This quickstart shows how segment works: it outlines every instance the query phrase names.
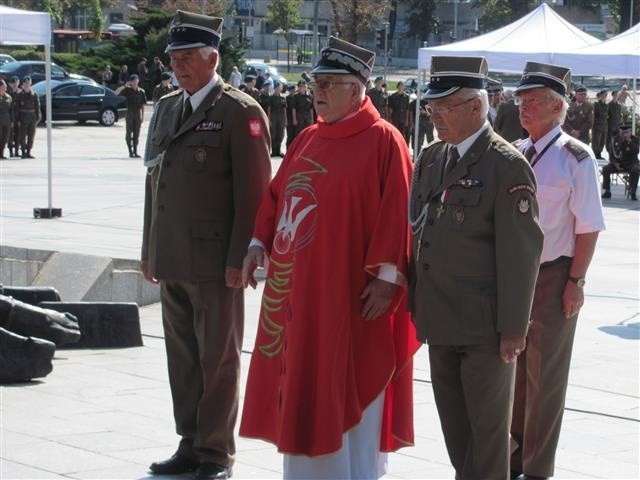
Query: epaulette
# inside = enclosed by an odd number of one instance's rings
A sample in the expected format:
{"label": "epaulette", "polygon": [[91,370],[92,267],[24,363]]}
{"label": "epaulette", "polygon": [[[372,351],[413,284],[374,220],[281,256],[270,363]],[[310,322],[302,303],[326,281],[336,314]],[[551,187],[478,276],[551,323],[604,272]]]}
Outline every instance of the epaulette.
{"label": "epaulette", "polygon": [[570,138],[564,145],[564,146],[575,158],[578,163],[585,159],[590,158],[591,156],[588,150],[587,150],[581,145],[574,140]]}
{"label": "epaulette", "polygon": [[183,93],[183,89],[182,88],[178,88],[178,89],[171,91],[173,92],[168,93],[160,98],[157,102],[161,102],[173,97],[179,95]]}
{"label": "epaulette", "polygon": [[493,141],[491,144],[495,151],[499,153],[504,157],[509,160],[513,160],[519,158],[521,155],[518,149],[513,144],[506,142],[502,142]]}
{"label": "epaulette", "polygon": [[243,107],[259,105],[251,96],[235,88],[228,84],[225,84],[223,88],[223,93],[229,97],[243,106]]}

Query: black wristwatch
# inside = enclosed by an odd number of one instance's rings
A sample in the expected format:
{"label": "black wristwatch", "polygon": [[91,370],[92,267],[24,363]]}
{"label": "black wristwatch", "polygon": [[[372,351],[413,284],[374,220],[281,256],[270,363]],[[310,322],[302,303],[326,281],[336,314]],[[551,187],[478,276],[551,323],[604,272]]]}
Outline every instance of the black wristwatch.
{"label": "black wristwatch", "polygon": [[586,282],[585,278],[578,278],[569,276],[568,279],[575,284],[579,288],[584,288]]}

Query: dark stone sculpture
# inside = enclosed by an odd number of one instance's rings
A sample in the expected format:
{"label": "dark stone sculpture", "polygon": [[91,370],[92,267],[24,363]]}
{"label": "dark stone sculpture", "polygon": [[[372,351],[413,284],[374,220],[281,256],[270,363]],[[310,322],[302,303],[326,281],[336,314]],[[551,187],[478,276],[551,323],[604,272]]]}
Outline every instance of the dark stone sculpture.
{"label": "dark stone sculpture", "polygon": [[18,301],[37,306],[40,302],[49,301],[60,301],[61,298],[56,288],[52,287],[17,286],[5,286],[0,290],[0,294],[11,297]]}
{"label": "dark stone sculpture", "polygon": [[22,382],[48,375],[53,370],[52,361],[55,351],[55,344],[49,341],[37,338],[21,336],[0,327],[0,383]]}
{"label": "dark stone sculpture", "polygon": [[0,294],[0,327],[26,337],[36,337],[53,342],[58,346],[77,342],[81,335],[77,319],[73,314],[30,305]]}

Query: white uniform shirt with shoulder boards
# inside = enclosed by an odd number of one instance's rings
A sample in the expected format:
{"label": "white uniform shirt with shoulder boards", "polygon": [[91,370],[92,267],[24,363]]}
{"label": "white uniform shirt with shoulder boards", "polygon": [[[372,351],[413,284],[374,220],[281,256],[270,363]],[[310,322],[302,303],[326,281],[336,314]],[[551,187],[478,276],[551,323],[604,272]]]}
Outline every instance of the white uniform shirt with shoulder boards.
{"label": "white uniform shirt with shoulder boards", "polygon": [[[594,154],[588,146],[565,133],[558,125],[535,143],[536,154],[531,159],[537,182],[537,196],[540,212],[540,224],[544,234],[544,242],[541,257],[541,263],[548,262],[562,256],[574,257],[575,248],[575,235],[580,234],[603,231],[605,226],[601,200],[597,165]],[[533,142],[530,137],[517,143],[518,149],[524,153]]]}

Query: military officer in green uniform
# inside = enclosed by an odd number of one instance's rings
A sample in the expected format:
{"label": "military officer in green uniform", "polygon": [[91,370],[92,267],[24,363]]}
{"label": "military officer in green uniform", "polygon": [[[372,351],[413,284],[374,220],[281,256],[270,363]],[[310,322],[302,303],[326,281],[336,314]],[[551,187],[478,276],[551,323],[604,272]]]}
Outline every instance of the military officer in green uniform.
{"label": "military officer in green uniform", "polygon": [[493,132],[487,120],[488,96],[482,85],[489,67],[483,57],[437,57],[432,57],[430,84],[426,95],[431,116],[440,139],[422,151],[415,165],[410,201],[410,218],[413,235],[409,301],[420,340],[428,342],[432,385],[447,449],[458,479],[509,479],[509,434],[515,374],[515,360],[524,348],[543,238],[538,219],[535,176],[526,159],[510,144]]}
{"label": "military officer in green uniform", "polygon": [[609,163],[602,168],[603,184],[603,188],[604,192],[601,198],[606,199],[611,198],[610,184],[612,173],[625,172],[629,173],[629,196],[631,200],[637,201],[637,188],[640,171],[640,165],[638,157],[639,151],[639,138],[632,134],[632,125],[624,125],[620,127],[618,135],[613,138],[611,151],[612,153]]}
{"label": "military officer in green uniform", "polygon": [[166,71],[160,73],[160,83],[156,85],[153,91],[152,99],[154,106],[158,102],[160,98],[167,94],[173,92],[174,88],[171,83],[171,73]]}
{"label": "military officer in green uniform", "polygon": [[270,98],[268,113],[272,143],[272,148],[271,152],[272,156],[282,156],[281,147],[284,137],[285,130],[287,126],[287,116],[286,112],[287,106],[287,99],[282,93],[283,85],[279,82],[274,82],[274,94]]}
{"label": "military officer in green uniform", "polygon": [[23,78],[20,91],[16,97],[16,107],[17,121],[19,132],[19,141],[22,153],[21,158],[35,158],[31,152],[34,142],[36,127],[40,120],[40,114],[41,116],[39,97],[31,88],[31,77],[27,76]]}
{"label": "military officer in green uniform", "polygon": [[613,138],[618,134],[620,126],[622,122],[622,105],[618,102],[619,93],[616,89],[611,92],[611,100],[607,105],[607,134],[606,149],[609,155],[611,159],[613,154],[611,147],[612,147]]}
{"label": "military officer in green uniform", "polygon": [[137,74],[132,74],[126,84],[118,88],[115,93],[126,98],[127,102],[126,123],[126,132],[125,136],[130,158],[140,157],[137,150],[141,125],[144,120],[144,107],[146,103],[146,94],[144,90],[139,87],[139,78]]}
{"label": "military officer in green uniform", "polygon": [[300,80],[298,83],[298,90],[293,99],[293,103],[292,118],[293,124],[296,128],[296,135],[314,122],[313,95],[309,92],[306,81]]}
{"label": "military officer in green uniform", "polygon": [[575,90],[575,99],[572,104],[568,108],[564,125],[564,130],[570,135],[588,145],[590,142],[590,132],[593,126],[594,114],[594,110],[593,106],[587,99],[587,89],[583,86],[578,86]]}
{"label": "military officer in green uniform", "polygon": [[19,85],[21,80],[16,76],[12,76],[8,85],[8,93],[12,98],[11,121],[11,126],[9,140],[9,151],[10,157],[20,157],[20,151],[19,128],[17,120],[17,96],[20,91]]}
{"label": "military officer in green uniform", "polygon": [[294,139],[297,133],[297,127],[293,125],[293,115],[295,94],[297,89],[297,85],[290,85],[287,87],[286,104],[286,124],[287,122],[286,130],[287,136],[286,143],[287,149],[291,143]]}
{"label": "military officer in green uniform", "polygon": [[401,132],[408,146],[409,144],[409,107],[410,99],[405,90],[405,86],[403,82],[398,82],[396,91],[388,97],[388,106],[389,116],[393,125]]}
{"label": "military officer in green uniform", "polygon": [[383,82],[383,77],[379,76],[375,79],[373,88],[368,90],[367,94],[370,98],[373,104],[380,114],[383,119],[388,119],[388,109],[387,111],[388,98],[387,93],[383,90],[382,86]]}
{"label": "military officer in green uniform", "polygon": [[591,146],[597,160],[598,159],[602,159],[601,153],[606,144],[607,132],[607,125],[608,109],[606,101],[608,94],[608,90],[601,90],[597,95],[597,99],[593,104],[593,113],[594,117],[593,124]]}
{"label": "military officer in green uniform", "polygon": [[270,88],[269,84],[265,82],[262,86],[258,99],[259,104],[263,108],[264,112],[268,114],[270,106],[270,98],[271,96],[269,92]]}
{"label": "military officer in green uniform", "polygon": [[[434,140],[434,127],[426,107],[427,103],[427,99],[421,99],[420,101],[418,121],[418,131],[417,136],[418,152],[422,147],[426,138],[428,144]],[[409,105],[409,130],[413,146],[413,140],[415,133],[415,111],[417,98],[412,100]]]}
{"label": "military officer in green uniform", "polygon": [[219,60],[218,48],[222,30],[222,19],[178,10],[169,28],[168,48],[172,67],[181,88],[159,100],[150,123],[144,160],[147,168],[141,266],[145,278],[160,285],[165,343],[176,430],[181,439],[176,453],[167,460],[150,464],[152,474],[176,475],[196,471],[196,480],[225,479],[231,477],[235,454],[234,430],[239,402],[240,365],[244,317],[241,266],[251,238],[254,218],[271,176],[269,153],[270,140],[266,116],[256,101],[244,93],[226,84],[216,71]]}
{"label": "military officer in green uniform", "polygon": [[245,76],[245,93],[251,96],[255,100],[259,102],[260,96],[260,91],[255,88],[256,82],[256,76],[250,74]]}
{"label": "military officer in green uniform", "polygon": [[12,117],[12,97],[7,92],[7,85],[4,80],[0,79],[0,159],[7,159],[4,154],[5,148],[9,141],[11,129]]}

